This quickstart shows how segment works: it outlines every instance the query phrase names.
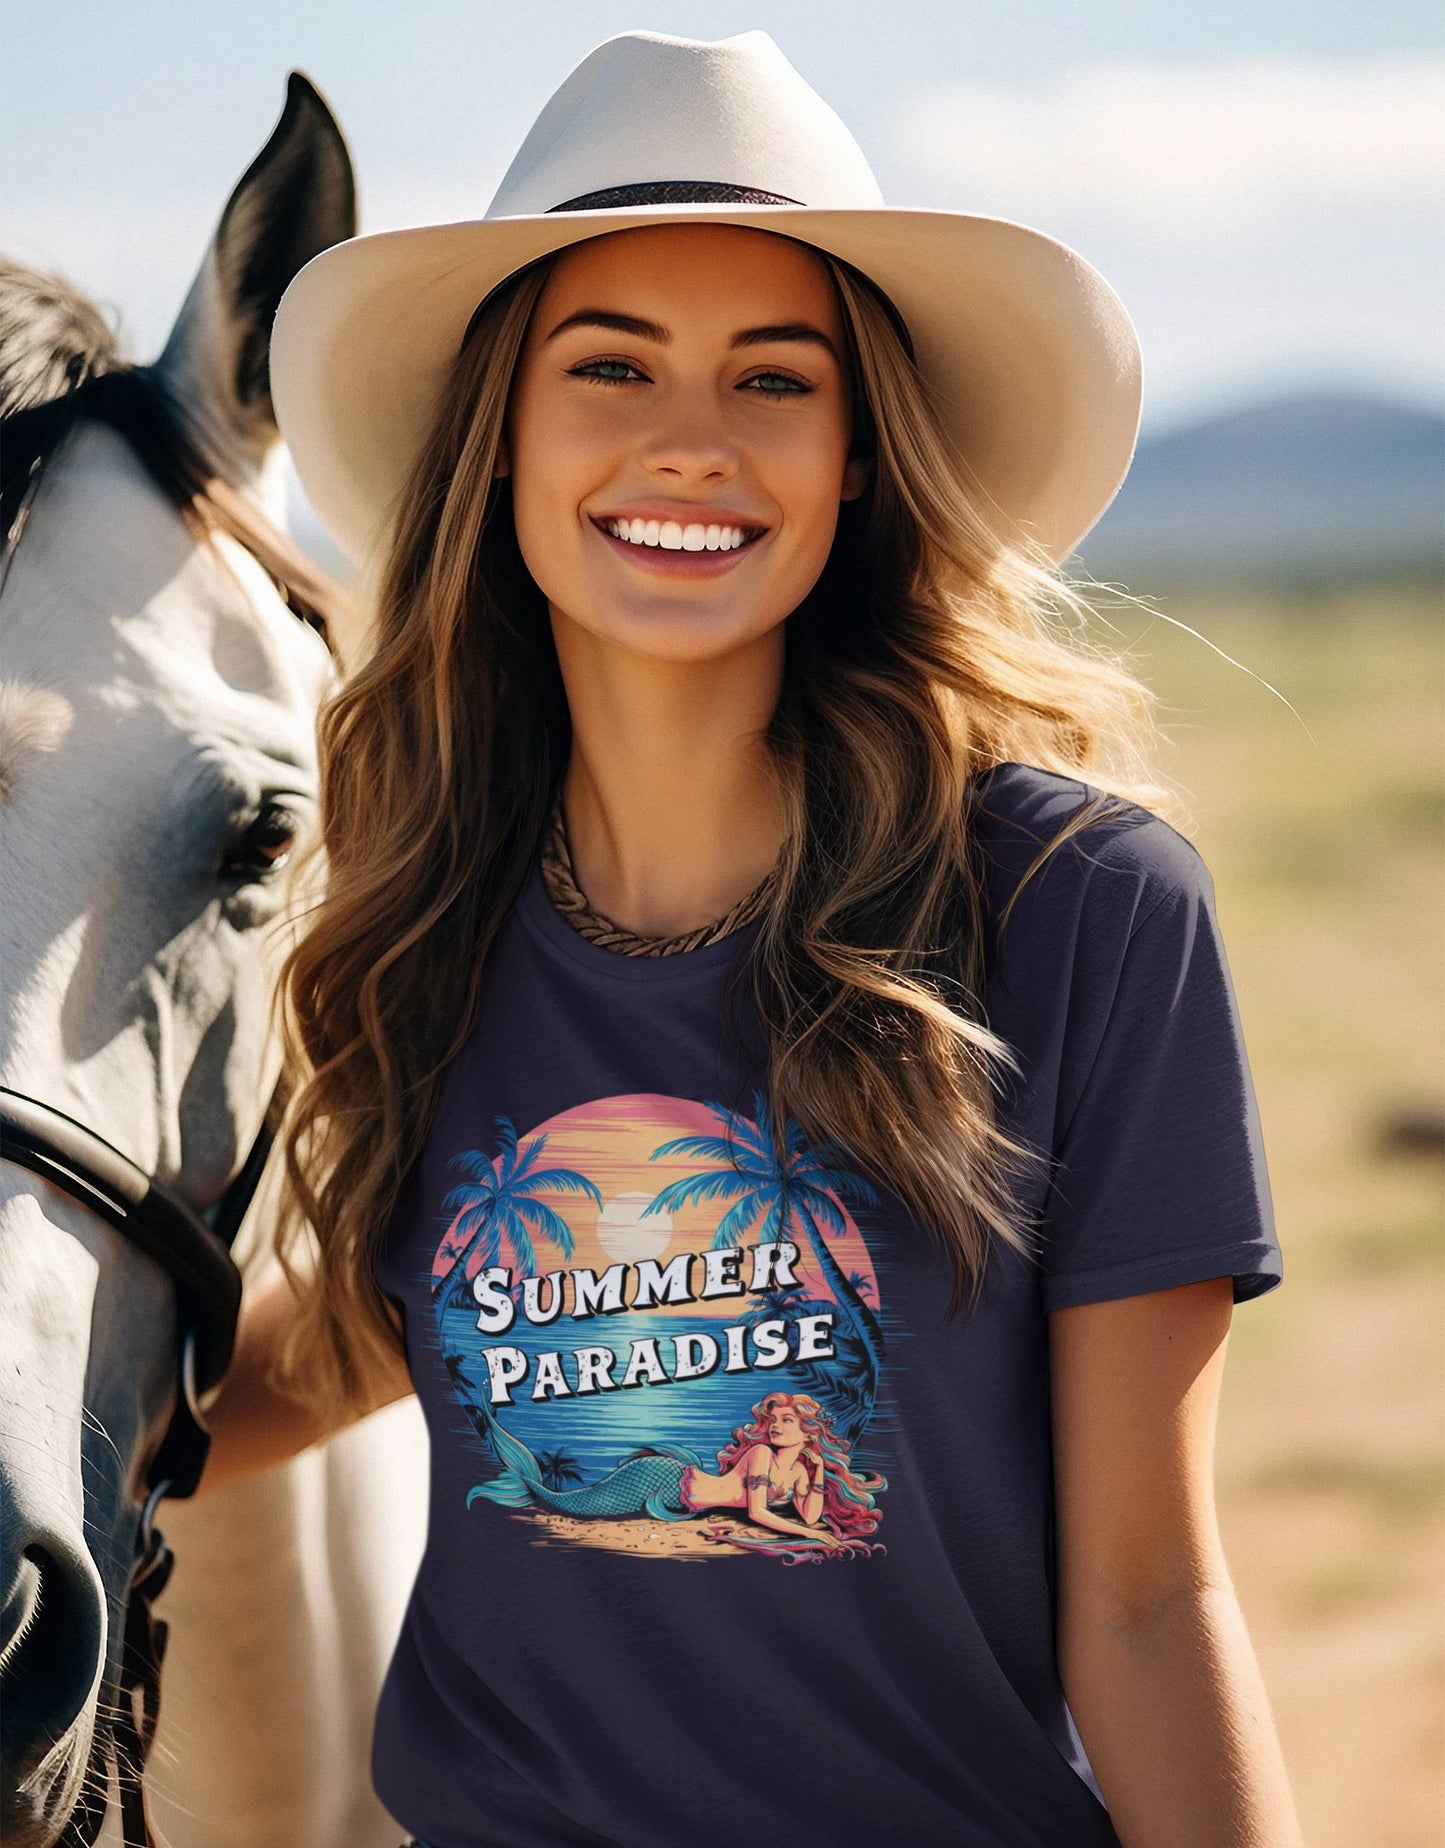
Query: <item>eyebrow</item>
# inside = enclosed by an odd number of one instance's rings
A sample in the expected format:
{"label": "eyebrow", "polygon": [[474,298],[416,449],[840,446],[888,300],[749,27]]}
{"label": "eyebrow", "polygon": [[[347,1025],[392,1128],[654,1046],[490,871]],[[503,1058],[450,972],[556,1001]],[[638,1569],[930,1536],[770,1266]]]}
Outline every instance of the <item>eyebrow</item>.
{"label": "eyebrow", "polygon": [[[569,329],[586,326],[627,334],[663,345],[671,344],[671,332],[659,323],[609,310],[589,307],[580,309],[559,322],[546,337],[545,345]],[[834,342],[825,332],[808,322],[793,322],[741,329],[729,341],[730,350],[774,342],[795,342],[820,346],[841,364],[841,360]]]}

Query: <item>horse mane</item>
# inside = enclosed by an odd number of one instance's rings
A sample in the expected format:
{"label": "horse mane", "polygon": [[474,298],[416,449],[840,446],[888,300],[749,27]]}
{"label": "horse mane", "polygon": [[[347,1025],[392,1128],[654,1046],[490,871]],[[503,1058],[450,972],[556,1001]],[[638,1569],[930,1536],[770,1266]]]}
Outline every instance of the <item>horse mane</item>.
{"label": "horse mane", "polygon": [[43,274],[0,258],[0,421],[16,412],[59,398],[91,374],[118,361],[116,338],[96,303],[61,276]]}
{"label": "horse mane", "polygon": [[185,409],[155,369],[123,358],[114,334],[97,304],[62,276],[35,271],[0,256],[0,547],[6,564],[19,544],[39,474],[85,417],[107,425],[124,438],[200,544],[211,545],[218,531],[238,542],[262,564],[291,610],[330,643],[331,627],[350,612],[347,591],[313,561],[238,488],[218,476],[206,460]]}

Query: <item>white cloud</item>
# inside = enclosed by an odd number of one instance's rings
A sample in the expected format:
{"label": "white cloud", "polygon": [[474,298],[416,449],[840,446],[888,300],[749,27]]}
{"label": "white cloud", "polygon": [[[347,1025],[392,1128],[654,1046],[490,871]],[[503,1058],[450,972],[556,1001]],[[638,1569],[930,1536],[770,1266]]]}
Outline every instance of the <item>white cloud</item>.
{"label": "white cloud", "polygon": [[1017,86],[937,85],[901,97],[892,115],[890,150],[894,201],[1003,216],[1037,227],[1080,250],[1116,287],[1140,330],[1146,364],[1146,417],[1170,416],[1213,398],[1332,380],[1422,395],[1441,381],[1440,305],[1445,264],[1445,61],[1319,63],[1257,59],[1198,64],[1092,63]]}
{"label": "white cloud", "polygon": [[1445,202],[1445,60],[1320,63],[1259,59],[1173,66],[1130,63],[1085,64],[1027,86],[938,85],[902,98],[893,118],[892,151],[910,175],[961,209],[1005,211],[1028,220],[1063,214],[1151,232],[1239,240],[1266,236],[1277,225],[1313,211],[1417,210]]}

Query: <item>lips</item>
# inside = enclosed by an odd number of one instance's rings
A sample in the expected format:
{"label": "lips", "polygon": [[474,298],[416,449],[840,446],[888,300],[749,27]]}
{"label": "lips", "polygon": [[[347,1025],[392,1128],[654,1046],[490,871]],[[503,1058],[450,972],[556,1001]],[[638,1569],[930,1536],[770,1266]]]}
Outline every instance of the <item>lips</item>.
{"label": "lips", "polygon": [[605,545],[638,570],[648,574],[672,577],[713,577],[727,573],[746,557],[761,539],[766,538],[770,529],[757,530],[740,545],[729,549],[706,550],[670,549],[660,546],[639,545],[616,537],[594,516],[590,521]]}

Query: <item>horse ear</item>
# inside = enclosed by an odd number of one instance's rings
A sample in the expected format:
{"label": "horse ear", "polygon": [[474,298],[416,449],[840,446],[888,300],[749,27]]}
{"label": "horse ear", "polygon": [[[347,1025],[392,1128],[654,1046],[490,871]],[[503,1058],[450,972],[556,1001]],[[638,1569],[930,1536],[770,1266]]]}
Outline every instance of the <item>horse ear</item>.
{"label": "horse ear", "polygon": [[307,76],[292,69],[282,112],[273,132],[231,193],[176,321],[153,368],[183,408],[196,418],[202,437],[254,467],[278,436],[270,391],[269,356],[271,325],[282,293],[300,268],[317,253],[356,234],[356,180],[348,146],[329,106]]}

